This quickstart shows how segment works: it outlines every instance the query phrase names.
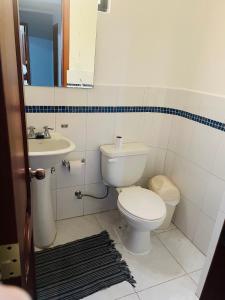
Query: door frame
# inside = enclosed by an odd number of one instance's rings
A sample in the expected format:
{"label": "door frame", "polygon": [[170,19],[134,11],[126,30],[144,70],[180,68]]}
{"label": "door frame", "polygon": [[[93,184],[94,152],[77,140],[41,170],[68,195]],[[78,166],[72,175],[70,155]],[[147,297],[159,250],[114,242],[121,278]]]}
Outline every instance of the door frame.
{"label": "door frame", "polygon": [[19,254],[18,259],[9,260],[10,264],[14,263],[18,263],[18,273],[13,273],[7,278],[2,279],[4,283],[20,286],[30,293],[33,299],[36,299],[35,288],[34,251],[32,231],[31,201],[29,167],[26,131],[25,109],[23,89],[23,82],[19,36],[19,21],[17,0],[1,0],[0,5],[0,136],[1,140],[0,173],[1,182],[0,189],[0,226],[1,230],[0,239],[0,246],[4,249],[10,250],[12,245],[16,245]]}

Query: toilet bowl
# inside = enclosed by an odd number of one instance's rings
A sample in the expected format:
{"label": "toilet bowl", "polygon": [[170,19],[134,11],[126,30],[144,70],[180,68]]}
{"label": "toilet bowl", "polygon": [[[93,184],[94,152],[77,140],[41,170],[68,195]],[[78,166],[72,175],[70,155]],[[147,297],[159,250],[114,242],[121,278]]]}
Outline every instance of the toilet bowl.
{"label": "toilet bowl", "polygon": [[161,197],[152,191],[133,185],[142,177],[146,164],[149,148],[145,145],[141,143],[124,143],[119,149],[114,145],[103,145],[100,147],[101,155],[101,171],[104,183],[107,185],[117,188],[118,194],[119,192],[117,203],[118,209],[125,220],[126,226],[119,226],[123,229],[117,230],[122,242],[129,252],[140,255],[148,253],[151,249],[150,232],[161,225],[166,215],[166,207]]}
{"label": "toilet bowl", "polygon": [[133,254],[144,255],[150,252],[151,248],[151,240],[150,235],[151,231],[159,227],[163,222],[165,218],[166,214],[166,207],[164,203],[160,197],[152,191],[139,187],[127,187],[129,188],[120,189],[118,198],[117,203],[118,208],[121,214],[125,219],[128,226],[122,231],[118,233],[124,245],[129,252]]}

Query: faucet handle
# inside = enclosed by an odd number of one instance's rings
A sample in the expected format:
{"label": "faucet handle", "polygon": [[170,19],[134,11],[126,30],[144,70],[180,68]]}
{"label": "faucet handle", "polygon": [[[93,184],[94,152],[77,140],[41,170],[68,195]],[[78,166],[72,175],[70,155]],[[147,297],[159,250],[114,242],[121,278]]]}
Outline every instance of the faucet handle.
{"label": "faucet handle", "polygon": [[34,138],[35,136],[35,130],[34,132],[35,128],[34,126],[30,126],[26,129],[28,130],[27,136],[28,134],[28,138]]}
{"label": "faucet handle", "polygon": [[47,125],[43,127],[44,131],[44,134],[45,138],[51,138],[51,136],[49,132],[49,130],[54,130],[54,128],[49,128]]}
{"label": "faucet handle", "polygon": [[49,126],[47,125],[42,128],[45,130],[54,130],[54,128],[47,127]]}

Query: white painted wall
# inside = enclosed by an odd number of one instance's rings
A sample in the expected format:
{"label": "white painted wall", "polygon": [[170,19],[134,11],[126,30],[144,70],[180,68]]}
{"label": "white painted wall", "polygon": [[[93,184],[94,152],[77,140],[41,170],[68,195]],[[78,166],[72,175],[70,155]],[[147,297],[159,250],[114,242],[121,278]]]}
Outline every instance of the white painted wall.
{"label": "white painted wall", "polygon": [[154,85],[164,87],[179,87],[199,90],[212,93],[225,94],[225,61],[224,57],[225,49],[225,2],[221,0],[216,1],[194,0],[172,0],[168,1],[160,0],[122,0],[112,0],[111,14],[99,14],[98,18],[96,55],[95,84],[117,84],[150,86]]}

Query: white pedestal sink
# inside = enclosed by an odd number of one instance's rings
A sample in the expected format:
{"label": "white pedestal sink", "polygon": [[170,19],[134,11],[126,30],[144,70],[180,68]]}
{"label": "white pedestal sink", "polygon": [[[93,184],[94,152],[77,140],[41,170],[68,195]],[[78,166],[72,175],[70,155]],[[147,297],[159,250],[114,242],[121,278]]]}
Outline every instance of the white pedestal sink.
{"label": "white pedestal sink", "polygon": [[33,170],[40,168],[44,168],[46,174],[44,179],[40,180],[33,178],[31,183],[32,203],[33,221],[34,239],[34,245],[40,248],[45,248],[51,245],[55,239],[56,233],[56,226],[54,218],[52,203],[51,192],[51,168],[55,166],[60,163],[65,157],[65,155],[69,153],[75,149],[73,142],[58,133],[53,133],[50,139],[28,139],[29,152],[29,156],[30,166]]}

